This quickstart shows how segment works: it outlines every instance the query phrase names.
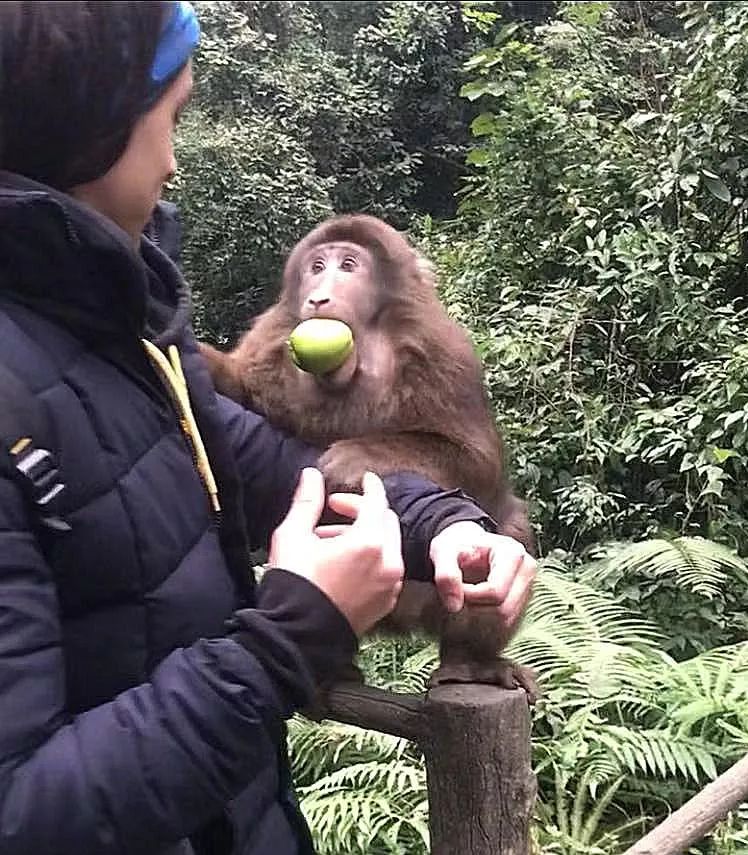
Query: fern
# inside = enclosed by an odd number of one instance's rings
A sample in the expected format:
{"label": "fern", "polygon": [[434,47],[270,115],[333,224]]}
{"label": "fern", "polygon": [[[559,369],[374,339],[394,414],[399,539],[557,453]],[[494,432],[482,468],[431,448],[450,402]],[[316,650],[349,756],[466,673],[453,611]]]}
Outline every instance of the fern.
{"label": "fern", "polygon": [[321,855],[340,852],[369,853],[379,849],[386,852],[417,851],[411,847],[406,850],[395,848],[404,844],[417,845],[425,852],[428,846],[426,781],[423,769],[404,761],[396,761],[391,763],[363,763],[333,772],[314,784],[299,790],[301,807],[315,832]]}
{"label": "fern", "polygon": [[742,560],[725,546],[699,537],[681,537],[673,540],[654,539],[628,545],[610,560],[590,569],[584,579],[599,586],[612,576],[620,574],[627,576],[641,574],[651,577],[677,576],[679,585],[692,592],[710,598],[718,598],[726,582],[732,581],[748,588],[748,568]]}
{"label": "fern", "polygon": [[[748,748],[748,642],[722,646],[679,663],[663,649],[663,630],[589,583],[594,574],[583,569],[578,580],[557,563],[546,559],[537,580],[533,600],[508,654],[539,671],[544,698],[534,710],[533,749],[540,794],[536,813],[541,820],[543,853],[620,852],[636,834],[715,776],[719,768]],[[316,724],[297,717],[289,725],[296,778],[301,785],[300,798],[321,855],[422,855],[428,848],[426,779],[418,748],[404,740],[336,723]],[[424,641],[414,653],[412,638],[402,645],[387,638],[367,641],[366,664],[378,685],[421,693],[438,659],[435,644]],[[689,552],[697,566],[709,546]],[[393,662],[400,671],[393,678]],[[703,580],[710,576],[693,570]]]}
{"label": "fern", "polygon": [[303,783],[316,779],[327,771],[375,760],[382,763],[392,760],[400,760],[409,746],[407,740],[398,737],[345,724],[331,722],[321,726],[296,715],[288,724],[295,780]]}
{"label": "fern", "polygon": [[693,737],[681,737],[667,730],[633,730],[624,726],[610,725],[600,725],[596,737],[599,744],[606,747],[616,759],[629,769],[632,774],[643,773],[665,778],[678,775],[684,778],[690,778],[697,783],[703,781],[705,776],[710,779],[716,777],[717,773],[713,755],[720,753],[718,747]]}
{"label": "fern", "polygon": [[508,654],[536,669],[542,683],[567,678],[578,672],[581,663],[590,663],[590,658],[604,657],[607,664],[624,679],[636,679],[637,668],[626,668],[625,662],[636,656],[638,650],[653,652],[658,651],[657,640],[662,635],[654,625],[632,614],[608,595],[598,592],[588,585],[570,580],[565,572],[554,562],[548,561],[542,565],[522,629],[508,647]]}

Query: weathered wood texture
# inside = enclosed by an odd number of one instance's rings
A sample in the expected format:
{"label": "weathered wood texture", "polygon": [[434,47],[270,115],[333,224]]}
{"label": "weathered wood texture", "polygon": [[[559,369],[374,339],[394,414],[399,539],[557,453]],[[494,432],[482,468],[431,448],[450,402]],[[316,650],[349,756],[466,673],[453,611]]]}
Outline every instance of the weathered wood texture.
{"label": "weathered wood texture", "polygon": [[530,755],[530,717],[525,693],[481,685],[445,685],[434,688],[425,696],[396,694],[368,687],[340,685],[330,693],[324,717],[408,738],[417,743],[424,752],[427,772],[432,855],[529,855],[529,827],[536,790]]}

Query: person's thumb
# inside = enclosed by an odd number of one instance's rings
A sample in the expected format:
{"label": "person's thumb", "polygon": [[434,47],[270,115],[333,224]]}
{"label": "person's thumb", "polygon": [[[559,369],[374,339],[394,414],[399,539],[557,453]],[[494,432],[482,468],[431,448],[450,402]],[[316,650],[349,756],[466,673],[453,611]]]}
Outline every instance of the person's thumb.
{"label": "person's thumb", "polygon": [[323,474],[316,468],[305,468],[302,472],[288,512],[282,524],[285,533],[291,530],[298,531],[299,535],[313,532],[320,518],[324,505],[325,498],[324,481]]}

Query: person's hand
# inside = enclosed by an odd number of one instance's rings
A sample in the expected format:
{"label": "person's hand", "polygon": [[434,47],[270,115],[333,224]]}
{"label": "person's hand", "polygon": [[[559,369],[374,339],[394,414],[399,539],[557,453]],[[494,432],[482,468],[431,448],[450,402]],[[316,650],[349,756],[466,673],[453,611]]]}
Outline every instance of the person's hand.
{"label": "person's hand", "polygon": [[430,543],[430,556],[435,568],[434,581],[442,600],[449,611],[459,611],[465,604],[495,606],[509,632],[517,625],[531,596],[533,582],[537,571],[537,564],[520,543],[512,538],[487,532],[477,523],[464,521],[452,524],[439,533]]}
{"label": "person's hand", "polygon": [[310,468],[303,471],[288,514],[272,535],[268,564],[302,575],[321,589],[345,616],[354,632],[359,637],[393,609],[402,587],[404,569],[401,551],[401,538],[398,518],[389,507],[384,487],[380,479],[372,473],[366,473],[363,480],[363,495],[354,507],[345,494],[331,497],[329,502],[332,509],[355,519],[351,525],[316,527],[324,506],[325,496],[323,477],[319,470]]}

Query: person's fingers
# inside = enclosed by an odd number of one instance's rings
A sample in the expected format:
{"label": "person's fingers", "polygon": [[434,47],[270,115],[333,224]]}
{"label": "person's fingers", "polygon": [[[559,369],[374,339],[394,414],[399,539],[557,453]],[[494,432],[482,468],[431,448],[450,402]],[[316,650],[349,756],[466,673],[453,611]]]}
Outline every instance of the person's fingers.
{"label": "person's fingers", "polygon": [[328,496],[328,507],[333,511],[343,516],[353,519],[358,515],[363,498],[361,494],[337,492],[339,493],[333,493]]}
{"label": "person's fingers", "polygon": [[525,609],[532,595],[533,584],[537,574],[537,561],[529,555],[526,555],[514,580],[513,586],[500,607],[500,611],[509,626],[513,626],[518,621]]}
{"label": "person's fingers", "polygon": [[350,530],[350,524],[328,524],[330,525],[317,526],[314,531],[317,536],[322,539],[337,537],[344,534]]}
{"label": "person's fingers", "polygon": [[464,603],[462,571],[458,562],[460,553],[452,553],[444,549],[436,557],[434,563],[434,583],[440,598],[449,612],[457,612],[462,608]]}
{"label": "person's fingers", "polygon": [[486,581],[473,584],[467,584],[463,585],[465,601],[472,605],[500,605],[505,602],[517,583],[517,579],[526,561],[535,561],[522,549],[508,555],[505,551],[489,554],[490,568]]}
{"label": "person's fingers", "polygon": [[382,558],[384,567],[401,570],[404,574],[404,566],[402,552],[402,545],[400,521],[394,511],[387,509],[384,516]]}
{"label": "person's fingers", "polygon": [[493,539],[490,535],[491,539],[487,544],[485,562],[488,567],[488,573],[484,582],[475,584],[473,594],[483,593],[497,603],[503,602],[506,598],[514,583],[515,578],[527,554],[523,545],[513,539],[507,538]]}
{"label": "person's fingers", "polygon": [[383,482],[377,475],[371,472],[365,472],[363,478],[363,493],[356,518],[351,527],[358,533],[364,533],[376,542],[380,539],[385,514],[389,507]]}
{"label": "person's fingers", "polygon": [[302,472],[289,509],[281,525],[285,533],[291,530],[297,530],[301,533],[312,533],[320,517],[324,504],[324,482],[322,474],[319,470],[312,468],[305,468]]}

